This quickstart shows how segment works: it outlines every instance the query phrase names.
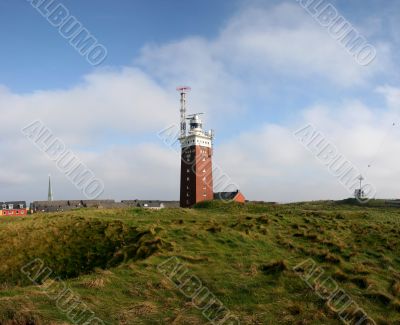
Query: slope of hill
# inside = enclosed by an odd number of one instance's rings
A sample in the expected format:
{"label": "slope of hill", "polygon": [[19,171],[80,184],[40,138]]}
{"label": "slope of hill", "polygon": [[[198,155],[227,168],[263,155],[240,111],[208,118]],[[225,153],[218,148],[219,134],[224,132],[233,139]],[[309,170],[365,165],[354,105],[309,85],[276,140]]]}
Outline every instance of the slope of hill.
{"label": "slope of hill", "polygon": [[216,324],[291,324],[341,324],[344,317],[355,323],[364,317],[362,324],[400,324],[400,210],[395,208],[372,207],[333,202],[320,202],[280,205],[250,204],[245,206],[207,202],[194,209],[169,209],[154,211],[138,209],[116,210],[79,210],[67,213],[41,214],[21,219],[0,218],[0,324],[207,324],[211,319]]}

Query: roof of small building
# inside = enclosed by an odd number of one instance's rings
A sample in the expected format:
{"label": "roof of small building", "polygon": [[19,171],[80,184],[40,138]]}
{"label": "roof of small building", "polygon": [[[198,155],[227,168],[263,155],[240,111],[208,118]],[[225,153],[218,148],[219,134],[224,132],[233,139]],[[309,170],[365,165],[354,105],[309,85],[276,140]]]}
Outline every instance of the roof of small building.
{"label": "roof of small building", "polygon": [[236,196],[240,193],[238,190],[234,192],[220,192],[214,193],[214,199],[217,200],[232,200],[236,198]]}
{"label": "roof of small building", "polygon": [[34,200],[33,205],[38,206],[46,206],[50,207],[59,206],[77,206],[94,205],[98,205],[114,203],[116,202],[113,200],[57,200],[55,201],[35,201]]}
{"label": "roof of small building", "polygon": [[5,206],[6,204],[7,208],[11,205],[13,205],[13,208],[18,208],[16,207],[20,208],[20,205],[24,206],[21,208],[26,208],[27,206],[26,201],[8,201],[6,202],[0,202],[1,208],[4,204]]}
{"label": "roof of small building", "polygon": [[40,207],[61,207],[66,206],[75,205],[74,203],[78,204],[82,201],[75,201],[61,200],[57,200],[55,201],[35,201],[33,202],[33,206]]}

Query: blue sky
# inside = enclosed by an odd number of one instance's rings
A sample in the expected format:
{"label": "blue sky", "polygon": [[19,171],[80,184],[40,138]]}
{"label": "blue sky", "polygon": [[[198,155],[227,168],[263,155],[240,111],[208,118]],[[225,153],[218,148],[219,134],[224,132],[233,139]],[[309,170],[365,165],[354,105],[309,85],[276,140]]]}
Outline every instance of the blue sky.
{"label": "blue sky", "polygon": [[[102,0],[92,0],[86,1],[66,0],[61,2],[107,47],[109,54],[104,66],[115,66],[128,65],[139,52],[143,45],[147,43],[165,43],[191,35],[201,35],[207,37],[213,37],[217,34],[222,22],[229,17],[238,5],[236,0],[230,1],[168,1],[156,0],[148,2],[144,1],[119,0],[110,6],[110,1]],[[52,28],[26,1],[20,0],[16,1],[2,0],[0,4],[1,27],[0,36],[6,49],[2,54],[0,83],[6,85],[11,89],[20,92],[28,92],[40,89],[54,89],[68,87],[80,81],[83,75],[89,73],[92,69],[58,33],[56,29]]]}
{"label": "blue sky", "polygon": [[[55,198],[79,198],[83,196],[48,159],[21,135],[20,128],[36,119],[40,119],[80,157],[106,183],[104,196],[117,199],[136,198],[178,199],[179,155],[168,148],[156,137],[162,128],[178,122],[178,96],[174,87],[184,84],[192,85],[193,90],[189,97],[190,110],[206,112],[206,126],[216,130],[216,162],[238,185],[250,199],[281,201],[345,197],[350,195],[322,165],[292,138],[293,131],[308,123],[312,123],[326,134],[341,152],[362,170],[372,158],[378,161],[369,175],[378,189],[379,196],[397,197],[396,175],[400,175],[397,132],[386,137],[388,128],[397,118],[397,107],[400,103],[399,54],[400,10],[396,1],[386,1],[384,7],[379,0],[329,1],[377,50],[377,60],[365,67],[360,66],[346,50],[295,1],[228,0],[180,1],[153,1],[58,0],[108,49],[108,57],[99,67],[93,67],[25,0],[0,0],[0,38],[3,44],[0,63],[0,109],[7,122],[1,131],[0,162],[3,166],[0,178],[2,199],[45,199],[48,172],[53,174]],[[22,151],[24,158],[10,161],[9,157],[20,157]],[[382,138],[386,139],[382,148],[378,148]]]}

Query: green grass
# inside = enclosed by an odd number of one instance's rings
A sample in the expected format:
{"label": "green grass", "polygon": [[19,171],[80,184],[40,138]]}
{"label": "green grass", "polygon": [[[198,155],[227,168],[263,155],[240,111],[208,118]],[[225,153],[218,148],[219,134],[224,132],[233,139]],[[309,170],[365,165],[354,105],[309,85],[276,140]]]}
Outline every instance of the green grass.
{"label": "green grass", "polygon": [[208,324],[202,314],[174,285],[157,270],[158,265],[173,256],[178,257],[189,271],[194,275],[233,313],[238,316],[242,324],[341,324],[339,318],[294,271],[293,267],[308,258],[313,258],[353,299],[362,308],[379,324],[400,324],[400,209],[386,208],[375,203],[367,206],[360,206],[348,201],[340,202],[315,202],[281,205],[254,204],[244,205],[209,202],[200,204],[194,209],[168,209],[157,211],[138,209],[114,210],[81,210],[65,213],[43,214],[18,219],[0,218],[0,324],[70,324],[68,318],[42,290],[49,280],[40,286],[33,285],[21,270],[22,266],[37,258],[41,259],[53,270],[52,277],[64,282],[100,318],[109,324]]}

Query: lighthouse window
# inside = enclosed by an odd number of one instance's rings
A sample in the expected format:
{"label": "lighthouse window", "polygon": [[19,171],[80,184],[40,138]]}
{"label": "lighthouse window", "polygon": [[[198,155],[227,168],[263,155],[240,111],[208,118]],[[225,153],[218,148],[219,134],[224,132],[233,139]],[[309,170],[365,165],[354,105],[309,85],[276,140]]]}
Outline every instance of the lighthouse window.
{"label": "lighthouse window", "polygon": [[189,181],[189,177],[187,177],[187,181]]}
{"label": "lighthouse window", "polygon": [[191,125],[191,129],[197,128],[201,128],[201,124],[199,123],[191,123],[190,127]]}

